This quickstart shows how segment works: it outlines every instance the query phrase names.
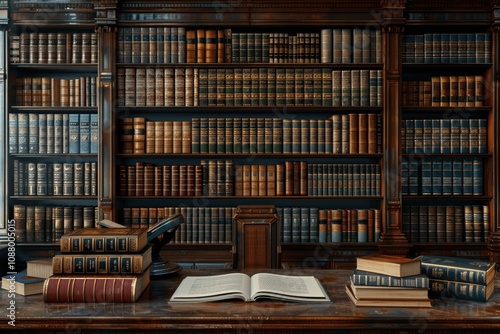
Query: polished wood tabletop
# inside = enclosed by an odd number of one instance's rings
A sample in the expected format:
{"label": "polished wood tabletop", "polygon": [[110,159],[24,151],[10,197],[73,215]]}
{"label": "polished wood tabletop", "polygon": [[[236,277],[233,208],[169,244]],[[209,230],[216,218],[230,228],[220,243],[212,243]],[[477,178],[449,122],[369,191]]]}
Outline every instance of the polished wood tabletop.
{"label": "polished wood tabletop", "polygon": [[[138,302],[121,304],[113,303],[45,303],[41,295],[27,296],[16,295],[14,299],[16,307],[15,327],[10,326],[6,317],[0,322],[0,329],[2,333],[15,329],[33,333],[74,333],[98,333],[115,331],[146,332],[163,332],[168,331],[186,333],[201,330],[216,333],[259,333],[263,332],[284,333],[313,332],[336,333],[365,333],[369,330],[375,333],[424,333],[452,332],[457,329],[462,329],[461,333],[465,333],[469,330],[475,333],[500,333],[500,278],[496,279],[496,291],[487,303],[453,299],[434,299],[430,308],[355,307],[350,301],[345,292],[345,286],[352,272],[347,270],[309,270],[297,269],[264,271],[295,275],[313,275],[318,278],[331,298],[332,303],[298,303],[271,301],[245,302],[239,300],[201,303],[169,303],[169,299],[184,276],[191,275],[206,275],[224,273],[229,271],[214,270],[210,271],[183,269],[180,273],[168,278],[153,280]],[[12,299],[8,297],[7,292],[3,290],[1,296],[3,311]],[[245,270],[249,275],[256,272]]]}

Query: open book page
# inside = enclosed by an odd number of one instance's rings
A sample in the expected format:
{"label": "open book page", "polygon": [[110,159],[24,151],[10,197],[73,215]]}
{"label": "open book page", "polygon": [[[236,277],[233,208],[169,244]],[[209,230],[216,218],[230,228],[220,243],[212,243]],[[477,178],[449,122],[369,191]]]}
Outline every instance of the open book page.
{"label": "open book page", "polygon": [[210,276],[189,276],[184,279],[178,287],[172,296],[171,301],[197,302],[206,301],[215,301],[236,298],[245,300],[249,300],[250,283],[250,279],[248,275],[240,273],[227,274]]}
{"label": "open book page", "polygon": [[251,299],[255,300],[259,298],[265,298],[295,301],[330,301],[330,300],[320,283],[314,276],[294,276],[263,273],[252,275],[251,284]]}

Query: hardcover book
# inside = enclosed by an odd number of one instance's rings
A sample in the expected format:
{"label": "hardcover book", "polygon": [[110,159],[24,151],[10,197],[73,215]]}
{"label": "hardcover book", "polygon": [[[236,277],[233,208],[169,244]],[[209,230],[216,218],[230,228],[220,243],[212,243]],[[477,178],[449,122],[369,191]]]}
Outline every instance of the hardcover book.
{"label": "hardcover book", "polygon": [[15,291],[15,293],[25,296],[37,294],[43,293],[42,292],[44,282],[44,278],[28,276],[26,269],[15,274],[3,276],[2,279],[2,289],[9,291]]}
{"label": "hardcover book", "polygon": [[379,274],[371,272],[354,269],[352,279],[353,284],[357,285],[376,286],[403,287],[425,288],[429,288],[429,278],[424,274],[420,274],[412,276],[402,277],[396,277],[388,275]]}
{"label": "hardcover book", "polygon": [[490,298],[494,291],[495,286],[494,281],[487,284],[488,285],[445,280],[434,279],[430,279],[430,289],[429,293],[432,298],[445,298],[449,299],[452,298],[463,299],[486,302]]}
{"label": "hardcover book", "polygon": [[396,287],[380,286],[373,286],[357,285],[351,282],[349,287],[357,299],[368,299],[391,300],[405,300],[420,299],[424,300],[428,299],[429,288]]}
{"label": "hardcover book", "polygon": [[418,308],[427,307],[431,307],[431,300],[428,298],[404,299],[391,299],[369,298],[363,298],[357,297],[355,293],[352,289],[350,285],[346,285],[346,292],[349,298],[353,303],[356,306],[381,307],[420,307]]}
{"label": "hardcover book", "polygon": [[65,303],[78,302],[102,302],[119,303],[136,302],[150,283],[150,266],[142,274],[138,275],[61,275],[53,276],[45,280],[43,287],[44,302],[61,302]]}
{"label": "hardcover book", "polygon": [[47,278],[53,275],[52,264],[52,258],[43,258],[39,259],[36,259],[27,261],[27,275],[33,277],[43,278]]}
{"label": "hardcover book", "polygon": [[61,253],[103,253],[107,252],[118,253],[136,253],[141,251],[147,244],[147,228],[111,228],[107,229],[87,228],[80,228],[65,233],[61,238]]}
{"label": "hardcover book", "polygon": [[379,254],[372,254],[357,258],[357,269],[388,275],[399,277],[406,277],[420,274],[420,258],[408,258],[399,256]]}
{"label": "hardcover book", "polygon": [[424,255],[419,257],[421,263],[422,273],[426,274],[431,279],[451,280],[452,281],[466,282],[484,285],[490,283],[494,278],[496,273],[495,268],[495,263],[489,261],[477,259],[471,259],[456,257],[442,256]]}

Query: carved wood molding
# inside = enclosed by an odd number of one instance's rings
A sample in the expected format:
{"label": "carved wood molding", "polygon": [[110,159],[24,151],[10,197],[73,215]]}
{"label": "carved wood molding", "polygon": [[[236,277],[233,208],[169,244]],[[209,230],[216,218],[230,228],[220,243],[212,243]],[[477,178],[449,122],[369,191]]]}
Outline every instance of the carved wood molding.
{"label": "carved wood molding", "polygon": [[[160,9],[183,8],[318,8],[351,9],[355,8],[370,9],[379,7],[379,0],[359,0],[351,1],[347,0],[339,1],[322,1],[286,0],[264,1],[234,0],[217,0],[213,1],[127,1],[120,2],[120,8],[156,8]],[[400,1],[407,1],[405,0],[397,0]],[[105,0],[100,2],[107,2]]]}
{"label": "carved wood molding", "polygon": [[498,0],[479,0],[475,1],[467,0],[441,1],[431,0],[408,0],[407,10],[437,10],[441,11],[468,10],[487,10],[491,8],[493,2]]}
{"label": "carved wood molding", "polygon": [[118,0],[93,0],[94,7],[96,12],[95,20],[97,25],[115,25],[117,20],[117,10]]}

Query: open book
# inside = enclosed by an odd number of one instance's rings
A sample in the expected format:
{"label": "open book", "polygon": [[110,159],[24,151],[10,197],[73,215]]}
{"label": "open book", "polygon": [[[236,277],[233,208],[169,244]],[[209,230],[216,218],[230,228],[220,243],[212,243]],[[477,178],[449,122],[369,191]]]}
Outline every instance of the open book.
{"label": "open book", "polygon": [[251,277],[242,273],[230,273],[221,275],[207,276],[189,276],[184,278],[170,299],[171,302],[203,302],[224,300],[231,299],[241,299],[245,301],[255,301],[259,299],[269,299],[299,302],[328,302],[330,300],[320,283],[314,276],[293,276],[264,273],[255,274]]}

